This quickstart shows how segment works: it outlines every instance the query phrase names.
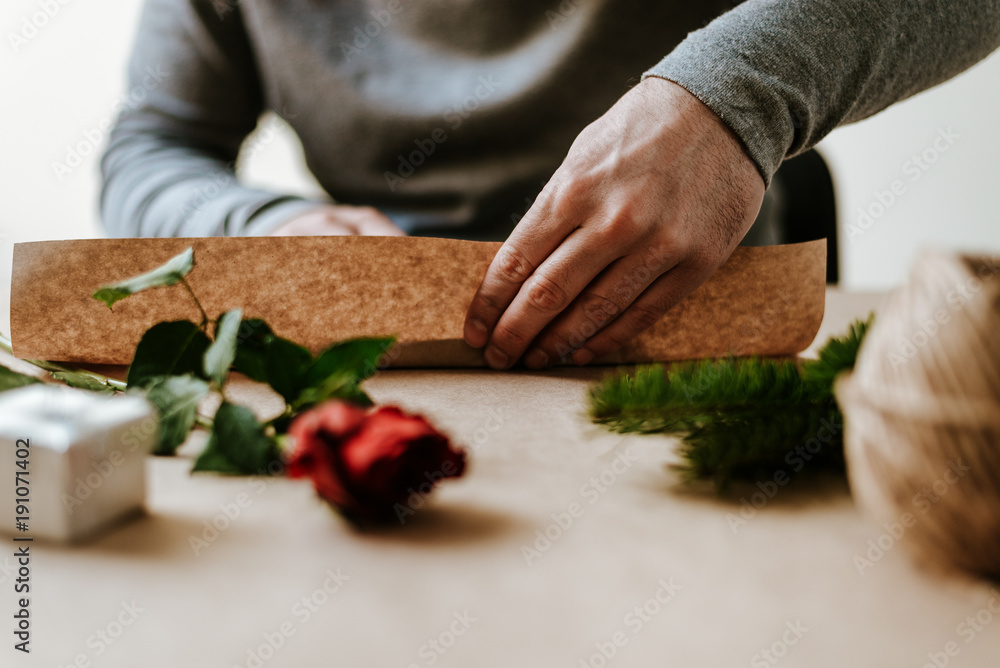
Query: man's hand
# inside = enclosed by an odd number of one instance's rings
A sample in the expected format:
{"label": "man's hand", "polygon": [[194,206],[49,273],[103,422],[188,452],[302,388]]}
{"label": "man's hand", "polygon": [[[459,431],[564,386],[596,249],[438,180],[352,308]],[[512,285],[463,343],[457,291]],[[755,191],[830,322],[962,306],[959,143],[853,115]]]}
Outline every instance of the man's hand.
{"label": "man's hand", "polygon": [[691,292],[728,258],[758,214],[764,193],[763,179],[735,136],[710,109],[681,87],[663,79],[647,78],[580,134],[562,164],[493,260],[470,306],[464,325],[464,340],[473,347],[485,347],[485,359],[493,368],[507,368],[523,356],[528,368],[541,368],[569,359],[580,365],[615,351]]}
{"label": "man's hand", "polygon": [[322,205],[307,211],[286,222],[271,232],[271,236],[342,236],[351,235],[374,236],[405,236],[404,232],[397,227],[390,219],[374,208],[339,205]]}

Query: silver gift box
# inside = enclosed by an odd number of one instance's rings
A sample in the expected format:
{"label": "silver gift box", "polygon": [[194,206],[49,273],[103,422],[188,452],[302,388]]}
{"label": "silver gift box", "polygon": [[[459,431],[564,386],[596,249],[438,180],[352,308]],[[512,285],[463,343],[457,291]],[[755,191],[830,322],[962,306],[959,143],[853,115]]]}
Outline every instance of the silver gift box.
{"label": "silver gift box", "polygon": [[157,438],[159,427],[155,410],[143,399],[131,396],[110,396],[53,385],[34,385],[0,393],[0,531],[20,537],[70,542],[90,538],[125,518],[142,511],[145,495],[145,459]]}

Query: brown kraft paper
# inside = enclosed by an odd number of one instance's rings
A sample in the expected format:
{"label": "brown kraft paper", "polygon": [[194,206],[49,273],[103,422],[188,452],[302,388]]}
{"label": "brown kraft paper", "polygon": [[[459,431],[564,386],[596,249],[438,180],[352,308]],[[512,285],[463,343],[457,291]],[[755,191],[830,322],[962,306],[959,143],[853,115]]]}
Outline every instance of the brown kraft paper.
{"label": "brown kraft paper", "polygon": [[[101,239],[18,243],[14,247],[11,304],[12,341],[16,357],[96,364],[127,365],[143,332],[157,322],[178,319],[198,320],[201,316],[182,286],[148,290],[115,304],[113,312],[91,296],[99,287],[149,271],[190,245],[194,248],[195,266],[187,279],[211,318],[239,306],[247,317],[264,318],[279,335],[298,341],[315,352],[335,342],[352,337],[397,335],[400,345],[392,356],[391,366],[428,367],[484,367],[483,353],[464,344],[462,330],[466,310],[500,243],[412,237],[298,237],[234,238],[220,237],[191,239]],[[805,350],[817,333],[825,307],[825,240],[781,246],[737,248],[728,261],[701,286],[623,349],[598,363],[635,363],[736,355],[787,356]]]}

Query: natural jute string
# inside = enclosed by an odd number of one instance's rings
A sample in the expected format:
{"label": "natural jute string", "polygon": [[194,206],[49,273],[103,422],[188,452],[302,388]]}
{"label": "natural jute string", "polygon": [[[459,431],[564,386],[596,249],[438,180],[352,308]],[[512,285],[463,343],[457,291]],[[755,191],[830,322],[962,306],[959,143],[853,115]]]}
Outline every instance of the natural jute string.
{"label": "natural jute string", "polygon": [[1000,575],[1000,264],[1000,257],[975,257],[925,251],[914,264],[907,284],[892,294],[865,338],[853,373],[837,380],[836,396],[845,416],[845,445],[852,491],[860,506],[897,535],[927,565],[960,569],[983,575]]}

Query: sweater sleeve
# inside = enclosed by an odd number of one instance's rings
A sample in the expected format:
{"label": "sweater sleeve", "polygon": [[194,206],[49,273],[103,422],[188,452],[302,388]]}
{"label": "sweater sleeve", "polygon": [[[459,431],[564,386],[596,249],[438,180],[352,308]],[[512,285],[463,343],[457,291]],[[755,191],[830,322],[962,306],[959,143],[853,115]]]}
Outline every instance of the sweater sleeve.
{"label": "sweater sleeve", "polygon": [[265,234],[300,210],[316,205],[312,202],[239,185],[234,168],[242,140],[254,129],[264,106],[254,58],[237,3],[220,3],[209,0],[146,0],[128,69],[129,103],[117,121],[102,161],[101,215],[106,229],[111,236],[208,236]]}
{"label": "sweater sleeve", "polygon": [[1000,45],[1000,0],[748,0],[703,28],[690,34],[674,51],[643,75],[666,78],[680,85],[704,102],[736,133],[767,183],[784,159],[809,149],[840,124],[861,120],[897,102],[944,81],[981,60]]}

